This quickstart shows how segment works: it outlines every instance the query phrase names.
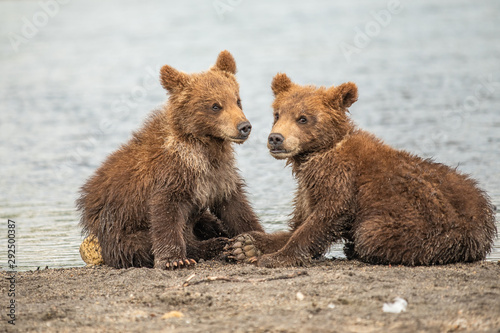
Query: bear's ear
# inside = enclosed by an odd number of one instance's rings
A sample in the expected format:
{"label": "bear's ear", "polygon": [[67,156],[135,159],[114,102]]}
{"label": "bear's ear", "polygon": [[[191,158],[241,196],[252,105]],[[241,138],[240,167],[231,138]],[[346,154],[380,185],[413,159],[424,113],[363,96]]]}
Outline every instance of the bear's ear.
{"label": "bear's ear", "polygon": [[179,71],[168,65],[164,65],[160,71],[160,81],[162,85],[168,92],[172,93],[180,90],[185,87],[189,80],[189,75],[185,73]]}
{"label": "bear's ear", "polygon": [[274,96],[276,97],[280,94],[289,90],[293,86],[293,82],[291,80],[286,74],[282,73],[279,73],[274,76],[271,86]]}
{"label": "bear's ear", "polygon": [[353,103],[357,101],[358,97],[358,90],[356,84],[350,82],[346,82],[348,83],[344,83],[337,87],[332,87],[328,89],[328,94],[329,102],[333,105],[337,105],[342,108],[346,109],[352,105]]}
{"label": "bear's ear", "polygon": [[215,64],[212,68],[212,70],[216,70],[225,71],[234,74],[236,74],[237,69],[236,67],[236,63],[233,57],[229,51],[225,50],[219,54]]}

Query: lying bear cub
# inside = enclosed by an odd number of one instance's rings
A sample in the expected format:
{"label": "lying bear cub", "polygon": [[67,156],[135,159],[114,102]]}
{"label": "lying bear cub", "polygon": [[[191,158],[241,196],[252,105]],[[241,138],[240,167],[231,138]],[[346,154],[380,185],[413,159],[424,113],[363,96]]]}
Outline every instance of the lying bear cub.
{"label": "lying bear cub", "polygon": [[210,259],[220,254],[229,238],[248,231],[263,231],[257,218],[250,206],[243,190],[244,184],[236,169],[232,143],[242,143],[249,137],[251,126],[243,113],[239,93],[239,87],[234,75],[236,71],[235,61],[229,52],[223,50],[212,68],[204,73],[186,74],[166,65],[161,70],[161,83],[170,95],[168,103],[161,109],[153,113],[142,129],[133,134],[132,139],[109,157],[81,189],[81,196],[77,202],[81,215],[81,226],[89,236],[82,244],[80,252],[87,263],[101,263],[118,268],[136,266],[153,267],[161,269],[191,266],[199,259]]}
{"label": "lying bear cub", "polygon": [[268,139],[268,147],[272,156],[278,159],[287,159],[298,182],[293,216],[290,222],[291,231],[272,234],[247,233],[236,238],[229,252],[232,258],[257,262],[258,266],[272,267],[300,265],[324,254],[333,242],[345,240],[345,256],[376,264],[430,265],[483,260],[491,249],[496,232],[493,207],[486,194],[478,188],[475,181],[451,168],[390,147],[372,135],[355,127],[349,118],[347,108],[357,100],[357,87],[352,82],[329,88],[296,85],[284,74],[277,74],[271,84],[274,95],[274,125]]}

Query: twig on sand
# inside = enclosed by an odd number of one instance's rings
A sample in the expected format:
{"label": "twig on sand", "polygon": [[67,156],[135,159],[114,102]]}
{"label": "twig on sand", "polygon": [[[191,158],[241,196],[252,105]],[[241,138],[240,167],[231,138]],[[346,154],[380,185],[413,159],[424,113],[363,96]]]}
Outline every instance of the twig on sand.
{"label": "twig on sand", "polygon": [[235,282],[254,283],[278,280],[295,278],[296,277],[308,275],[307,271],[299,271],[288,274],[271,277],[265,278],[257,278],[245,279],[237,277],[219,276],[209,276],[209,277],[194,281],[192,281],[197,274],[190,275],[181,285],[175,287],[167,288],[168,289],[176,289],[199,284],[207,282],[218,281]]}

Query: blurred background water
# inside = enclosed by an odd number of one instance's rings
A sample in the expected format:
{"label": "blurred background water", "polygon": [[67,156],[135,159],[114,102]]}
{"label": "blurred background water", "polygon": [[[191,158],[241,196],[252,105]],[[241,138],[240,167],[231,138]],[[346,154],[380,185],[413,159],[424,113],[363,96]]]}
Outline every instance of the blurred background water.
{"label": "blurred background water", "polygon": [[[158,70],[165,63],[190,73],[208,69],[222,49],[229,49],[236,58],[244,110],[253,126],[251,139],[237,148],[239,168],[247,182],[250,199],[268,231],[285,229],[295,186],[289,167],[269,156],[265,144],[272,123],[270,82],[274,74],[285,71],[298,84],[335,85],[348,81],[357,82],[360,98],[350,109],[354,121],[394,146],[453,166],[472,175],[489,194],[497,207],[500,202],[500,2],[493,0],[477,2],[470,0],[417,1],[373,1],[267,1],[221,0],[198,1],[64,0],[18,1],[0,1],[0,243],[0,267],[6,269],[7,219],[16,220],[17,262],[21,270],[49,267],[83,266],[77,249],[82,239],[74,204],[79,188],[106,157],[128,138],[154,108],[164,103],[166,96],[158,81]],[[488,260],[500,260],[499,240]],[[339,246],[334,246],[331,255],[342,256]]]}

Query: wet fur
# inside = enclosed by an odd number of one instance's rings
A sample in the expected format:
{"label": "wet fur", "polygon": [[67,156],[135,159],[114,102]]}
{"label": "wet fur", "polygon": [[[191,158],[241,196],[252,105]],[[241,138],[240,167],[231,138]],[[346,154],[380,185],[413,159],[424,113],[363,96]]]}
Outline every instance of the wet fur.
{"label": "wet fur", "polygon": [[[237,171],[230,137],[238,135],[237,124],[246,120],[237,102],[239,88],[235,78],[236,67],[233,57],[226,51],[222,51],[215,65],[209,71],[195,74],[186,74],[166,65],[161,70],[161,83],[170,93],[169,102],[162,108],[154,112],[139,131],[134,134],[131,140],[109,156],[89,180],[83,185],[77,205],[81,213],[81,225],[85,234],[97,235],[105,264],[118,268],[135,266],[165,268],[167,264],[188,259],[211,259],[221,252],[228,238],[244,232],[262,229],[256,216],[248,203],[244,190],[244,183]],[[209,107],[215,102],[220,103],[224,109],[216,114]]]}
{"label": "wet fur", "polygon": [[[273,81],[275,123],[272,131],[283,134],[285,151],[294,151],[292,155],[285,153],[272,155],[280,159],[284,155],[291,166],[298,185],[289,232],[267,235],[252,233],[256,247],[266,254],[259,259],[258,265],[272,267],[301,265],[325,253],[332,243],[342,240],[346,242],[345,252],[348,257],[376,264],[430,265],[482,260],[491,250],[496,232],[493,207],[487,195],[478,188],[476,181],[452,168],[390,147],[374,136],[354,126],[347,114],[347,108],[357,100],[357,88],[352,82],[329,88],[295,85],[283,74],[278,74]],[[301,115],[306,115],[310,122],[303,126],[296,124]],[[287,144],[287,140],[292,137],[297,139]]]}

